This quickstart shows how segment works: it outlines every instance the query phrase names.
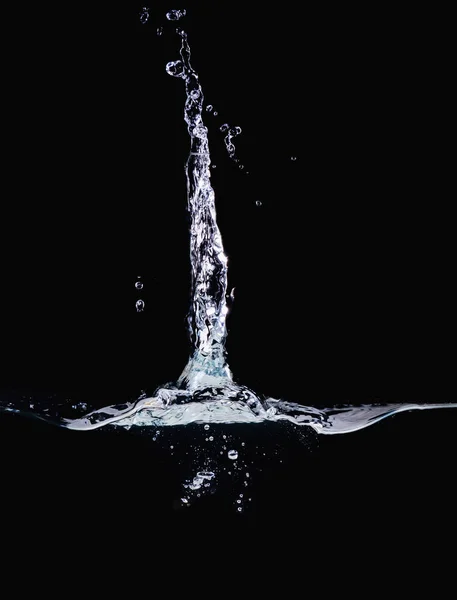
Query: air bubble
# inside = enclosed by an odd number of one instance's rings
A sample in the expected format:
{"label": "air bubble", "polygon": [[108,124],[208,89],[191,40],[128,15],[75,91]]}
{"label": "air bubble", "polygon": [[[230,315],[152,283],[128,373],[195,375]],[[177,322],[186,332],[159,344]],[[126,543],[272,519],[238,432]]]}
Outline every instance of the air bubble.
{"label": "air bubble", "polygon": [[209,439],[209,441],[214,441],[214,437],[212,436],[210,436]]}
{"label": "air bubble", "polygon": [[160,36],[163,34],[163,27],[158,27],[157,30],[157,35]]}
{"label": "air bubble", "polygon": [[227,131],[229,127],[230,126],[226,123],[220,126],[220,131],[223,132]]}
{"label": "air bubble", "polygon": [[241,500],[239,498],[237,501],[238,504],[241,504]]}
{"label": "air bubble", "polygon": [[200,94],[199,90],[195,89],[190,92],[191,99],[197,100],[200,96]]}
{"label": "air bubble", "polygon": [[176,21],[185,16],[186,15],[186,11],[187,10],[184,9],[180,10],[172,10],[167,13],[166,14],[167,19],[171,21]]}
{"label": "air bubble", "polygon": [[216,165],[212,165],[211,168],[214,169],[216,168]]}
{"label": "air bubble", "polygon": [[143,7],[140,12],[140,21],[143,25],[144,24],[148,21],[150,15],[149,14],[149,10],[151,10],[147,7]]}
{"label": "air bubble", "polygon": [[290,160],[292,161],[296,161],[297,159],[297,157],[295,156],[291,156]]}
{"label": "air bubble", "polygon": [[206,110],[207,112],[211,112],[213,109],[213,107],[210,103],[208,106],[207,104]]}
{"label": "air bubble", "polygon": [[256,206],[260,207],[261,205],[262,207],[262,202],[259,200],[256,201]]}
{"label": "air bubble", "polygon": [[235,450],[232,450],[228,451],[228,458],[232,460],[236,460],[238,457],[238,452]]}
{"label": "air bubble", "polygon": [[145,305],[144,301],[140,299],[140,300],[137,301],[135,305],[136,307],[137,312],[143,312],[144,310]]}
{"label": "air bubble", "polygon": [[141,290],[143,287],[143,283],[141,281],[137,281],[135,284],[135,288],[139,290]]}
{"label": "air bubble", "polygon": [[218,116],[218,112],[216,111],[214,111],[213,114],[213,116]]}
{"label": "air bubble", "polygon": [[242,512],[242,507],[239,507],[237,508],[238,512]]}
{"label": "air bubble", "polygon": [[240,164],[239,167],[240,170],[243,170],[244,169],[244,165]]}

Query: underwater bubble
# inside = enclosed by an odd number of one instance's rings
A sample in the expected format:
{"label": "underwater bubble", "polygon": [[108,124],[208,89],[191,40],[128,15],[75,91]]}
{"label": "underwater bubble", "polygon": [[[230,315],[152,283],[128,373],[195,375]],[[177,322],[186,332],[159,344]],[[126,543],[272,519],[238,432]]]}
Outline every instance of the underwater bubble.
{"label": "underwater bubble", "polygon": [[140,12],[140,21],[143,25],[144,24],[148,21],[150,15],[149,14],[149,10],[151,10],[147,7],[143,7]]}
{"label": "underwater bubble", "polygon": [[225,124],[221,125],[219,129],[220,129],[221,132],[224,132],[228,130],[229,126],[226,122]]}
{"label": "underwater bubble", "polygon": [[180,60],[176,60],[178,61],[171,61],[167,63],[166,68],[167,73],[172,76],[179,77],[184,77],[184,65],[182,61]]}
{"label": "underwater bubble", "polygon": [[195,89],[190,92],[191,99],[197,100],[199,98],[200,94],[199,90]]}
{"label": "underwater bubble", "polygon": [[212,436],[210,436],[209,439],[209,441],[214,441],[214,437]]}
{"label": "underwater bubble", "polygon": [[295,156],[291,156],[290,159],[292,161],[296,161],[297,159],[297,157]]}
{"label": "underwater bubble", "polygon": [[244,165],[240,164],[239,167],[240,170],[243,170],[244,169]]}
{"label": "underwater bubble", "polygon": [[213,110],[213,106],[210,104],[206,107],[206,111],[209,112],[211,112]]}
{"label": "underwater bubble", "polygon": [[216,168],[216,165],[212,165],[211,168],[214,169]]}
{"label": "underwater bubble", "polygon": [[143,300],[139,299],[135,304],[137,312],[143,312],[144,310],[145,304]]}
{"label": "underwater bubble", "polygon": [[256,201],[256,206],[260,207],[261,205],[262,207],[262,202],[259,200]]}
{"label": "underwater bubble", "polygon": [[207,424],[205,424],[204,427],[205,430],[209,430],[210,426]]}
{"label": "underwater bubble", "polygon": [[158,27],[157,30],[157,35],[160,36],[163,34],[163,27]]}
{"label": "underwater bubble", "polygon": [[242,507],[238,507],[237,511],[238,510],[240,512],[242,512]]}
{"label": "underwater bubble", "polygon": [[230,458],[232,460],[236,460],[238,457],[238,452],[235,450],[231,450],[229,451],[228,452],[228,458]]}
{"label": "underwater bubble", "polygon": [[141,281],[137,281],[135,284],[135,288],[139,290],[141,290],[143,287],[143,283]]}
{"label": "underwater bubble", "polygon": [[180,10],[172,10],[166,13],[167,20],[174,21],[178,20],[186,15],[186,11],[187,10],[184,9]]}
{"label": "underwater bubble", "polygon": [[213,113],[213,116],[217,116],[218,114],[217,110],[216,112],[215,110]]}
{"label": "underwater bubble", "polygon": [[186,498],[181,498],[181,501],[186,504],[188,503],[188,499]]}

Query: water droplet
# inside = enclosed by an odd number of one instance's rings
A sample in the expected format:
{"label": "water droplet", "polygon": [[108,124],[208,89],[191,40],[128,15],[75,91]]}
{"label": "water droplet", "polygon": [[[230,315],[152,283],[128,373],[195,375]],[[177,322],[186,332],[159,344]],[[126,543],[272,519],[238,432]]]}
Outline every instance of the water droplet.
{"label": "water droplet", "polygon": [[140,300],[137,301],[135,306],[136,306],[137,313],[138,312],[143,312],[144,310],[145,305],[144,301],[140,299]]}
{"label": "water droplet", "polygon": [[157,35],[160,36],[163,34],[163,27],[158,27],[157,30]]}
{"label": "water droplet", "polygon": [[226,123],[220,126],[220,131],[223,132],[227,131],[227,130],[229,127],[230,126]]}
{"label": "water droplet", "polygon": [[205,424],[204,427],[205,430],[209,430],[210,426],[207,424]]}
{"label": "water droplet", "polygon": [[172,61],[168,62],[166,66],[166,70],[168,74],[177,77],[184,77],[184,65],[182,61],[178,60],[179,61]]}
{"label": "water droplet", "polygon": [[140,21],[143,25],[144,24],[148,21],[150,15],[149,14],[149,8],[147,7],[143,7],[140,12]]}
{"label": "water droplet", "polygon": [[180,10],[172,10],[166,13],[167,20],[174,21],[178,20],[186,15],[186,11],[187,10],[184,9]]}
{"label": "water droplet", "polygon": [[296,161],[297,159],[297,157],[295,156],[291,156],[291,161]]}
{"label": "water droplet", "polygon": [[141,281],[137,281],[135,284],[136,289],[141,290],[143,287],[143,283]]}
{"label": "water droplet", "polygon": [[259,200],[256,201],[256,206],[260,207],[261,205],[262,207],[262,202]]}
{"label": "water droplet", "polygon": [[206,107],[206,111],[210,112],[211,111],[213,110],[213,106],[210,104]]}
{"label": "water droplet", "polygon": [[228,438],[227,437],[224,433],[223,438],[224,439]]}
{"label": "water droplet", "polygon": [[212,436],[210,436],[209,439],[209,441],[214,441],[214,437]]}
{"label": "water droplet", "polygon": [[228,451],[228,457],[232,460],[236,460],[238,457],[238,452],[235,450],[232,450]]}

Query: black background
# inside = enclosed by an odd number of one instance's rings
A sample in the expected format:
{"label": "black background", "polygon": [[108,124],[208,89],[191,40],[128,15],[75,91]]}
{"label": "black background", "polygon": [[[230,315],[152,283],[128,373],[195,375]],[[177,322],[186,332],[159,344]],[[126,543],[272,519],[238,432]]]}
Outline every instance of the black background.
{"label": "black background", "polygon": [[[207,103],[212,103],[219,116],[207,115],[218,220],[229,259],[229,287],[236,287],[236,300],[229,317],[228,358],[236,379],[261,393],[309,405],[369,402],[451,402],[455,399],[448,339],[450,309],[448,216],[444,198],[436,193],[437,179],[429,142],[436,70],[430,57],[427,29],[419,15],[322,7],[296,9],[292,2],[274,10],[232,5],[187,7],[188,15],[179,24],[165,21],[167,7],[155,2],[146,25],[139,23],[140,5],[129,3],[96,9],[27,7],[3,12],[5,50],[3,144],[4,183],[0,225],[2,246],[1,381],[3,396],[16,389],[63,394],[104,406],[150,390],[179,376],[189,353],[185,318],[189,304],[188,230],[184,165],[190,143],[183,118],[184,84],[166,75],[165,63],[179,58],[178,25],[188,32],[193,68],[198,72]],[[452,476],[455,455],[453,410],[402,414],[357,434],[300,442],[277,427],[266,437],[286,455],[282,464],[269,464],[257,481],[253,507],[242,516],[235,514],[228,487],[184,512],[175,508],[181,480],[174,460],[134,433],[77,434],[2,413],[1,419],[4,530],[9,514],[24,536],[52,534],[65,545],[67,529],[102,528],[104,540],[117,538],[107,523],[123,520],[122,535],[149,534],[196,527],[275,530],[327,543],[356,535],[373,548],[373,536],[410,544],[418,529],[438,546],[454,527]],[[235,143],[243,171],[228,157],[218,127],[225,122],[243,127]],[[143,276],[146,311],[140,315],[135,311],[137,274]]]}

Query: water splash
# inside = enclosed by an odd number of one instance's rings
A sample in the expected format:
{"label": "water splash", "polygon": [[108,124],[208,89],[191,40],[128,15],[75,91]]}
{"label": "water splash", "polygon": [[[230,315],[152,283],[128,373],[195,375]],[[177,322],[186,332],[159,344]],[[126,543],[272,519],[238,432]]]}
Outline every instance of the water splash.
{"label": "water splash", "polygon": [[[166,64],[167,73],[184,81],[186,93],[184,116],[190,138],[190,152],[186,165],[188,210],[191,218],[190,237],[190,251],[192,299],[188,317],[188,326],[192,348],[189,360],[178,380],[160,387],[150,397],[143,393],[138,398],[97,410],[87,402],[81,402],[49,396],[8,395],[0,398],[0,410],[31,416],[74,430],[91,430],[106,426],[125,427],[170,427],[197,424],[208,424],[255,423],[286,421],[301,426],[307,426],[320,434],[339,434],[352,432],[368,426],[396,413],[413,410],[457,408],[457,403],[414,404],[378,403],[359,405],[338,405],[325,408],[318,408],[261,396],[234,381],[227,362],[225,343],[227,334],[226,319],[228,311],[227,298],[227,259],[216,220],[215,195],[210,182],[210,157],[207,132],[202,116],[204,97],[198,77],[190,62],[191,55],[186,33],[179,29],[181,40],[180,59]],[[231,127],[226,123],[219,128],[225,135],[224,139],[229,156],[235,157],[234,138],[242,133],[240,127]],[[199,470],[188,485],[188,489],[197,491],[215,478],[208,475],[216,472],[215,468],[204,471]],[[239,451],[224,444],[220,451],[235,463],[239,463]],[[174,10],[167,13],[167,20],[176,21],[185,16],[185,10]],[[143,312],[145,303],[141,298],[136,303],[136,311]],[[141,23],[149,18],[148,8],[144,7],[141,14]],[[135,286],[138,291],[143,287],[138,280]],[[235,294],[233,289],[229,297],[233,300]],[[257,200],[256,205],[261,206],[262,202]]]}

